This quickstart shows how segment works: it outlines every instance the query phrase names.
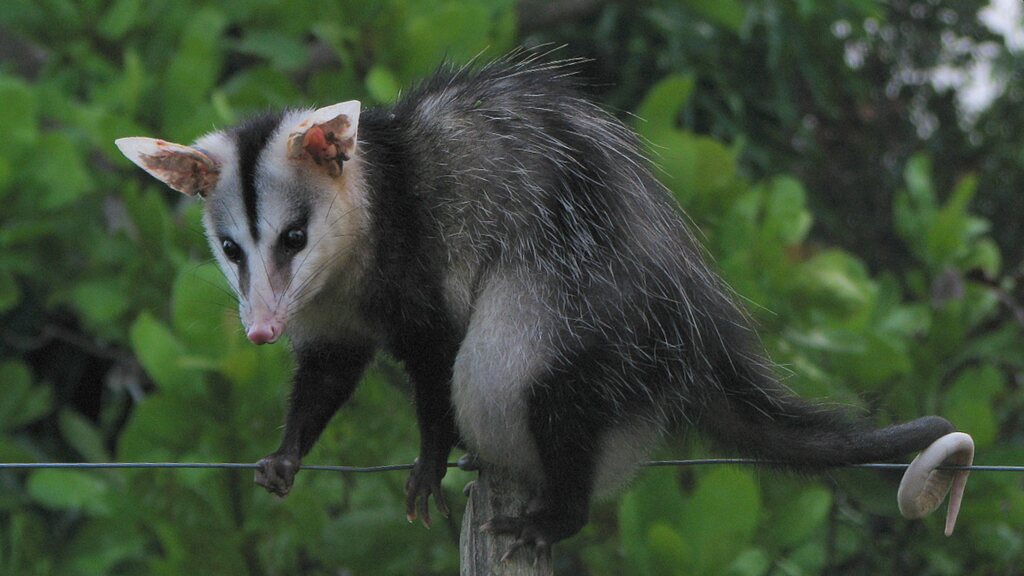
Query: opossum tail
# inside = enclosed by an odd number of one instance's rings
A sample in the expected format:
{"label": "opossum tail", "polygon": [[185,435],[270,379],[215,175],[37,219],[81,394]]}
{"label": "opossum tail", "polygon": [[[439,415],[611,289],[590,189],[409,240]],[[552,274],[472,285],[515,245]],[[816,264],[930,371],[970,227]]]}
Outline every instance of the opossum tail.
{"label": "opossum tail", "polygon": [[900,511],[906,518],[920,518],[939,508],[948,491],[949,501],[945,532],[947,536],[952,534],[965,490],[968,471],[939,467],[944,466],[969,466],[973,463],[974,444],[969,435],[955,432],[954,426],[942,417],[929,416],[882,428],[876,428],[864,419],[858,419],[843,411],[814,405],[791,394],[769,376],[759,373],[757,378],[737,378],[730,386],[719,388],[705,404],[703,426],[715,439],[736,449],[780,467],[812,471],[835,466],[892,460],[916,452],[921,452],[904,473],[897,496]]}
{"label": "opossum tail", "polygon": [[715,392],[704,407],[702,426],[714,439],[753,457],[764,459],[780,466],[811,469],[895,459],[925,449],[939,438],[956,430],[951,423],[939,416],[926,416],[904,423],[877,429],[864,419],[857,418],[842,410],[815,405],[793,395],[768,376],[756,374],[751,377],[739,377]]}

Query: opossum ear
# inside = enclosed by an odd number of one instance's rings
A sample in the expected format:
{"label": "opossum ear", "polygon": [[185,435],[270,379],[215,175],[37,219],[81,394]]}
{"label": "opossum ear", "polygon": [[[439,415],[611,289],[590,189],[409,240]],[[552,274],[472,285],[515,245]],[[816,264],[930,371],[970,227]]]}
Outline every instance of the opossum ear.
{"label": "opossum ear", "polygon": [[205,198],[215,187],[219,177],[219,165],[205,153],[194,148],[157,139],[141,137],[129,137],[116,140],[115,144],[126,157],[147,172],[173,189],[191,196],[198,195]]}
{"label": "opossum ear", "polygon": [[288,156],[293,159],[311,158],[316,164],[325,167],[332,176],[340,175],[343,162],[349,160],[356,149],[360,102],[353,100],[318,109],[310,113],[292,129],[288,136]]}

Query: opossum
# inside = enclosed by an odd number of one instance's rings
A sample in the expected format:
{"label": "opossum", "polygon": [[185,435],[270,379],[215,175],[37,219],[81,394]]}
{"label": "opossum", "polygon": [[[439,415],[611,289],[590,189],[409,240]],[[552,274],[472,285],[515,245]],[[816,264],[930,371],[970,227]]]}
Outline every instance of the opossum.
{"label": "opossum", "polygon": [[[269,112],[199,138],[192,147],[146,138],[124,138],[116,143],[128,158],[172,188],[205,201],[204,224],[212,251],[239,298],[241,322],[255,344],[273,343],[287,331],[297,364],[282,445],[259,463],[256,481],[276,495],[287,495],[301,462],[335,412],[348,400],[368,363],[381,348],[402,362],[412,382],[421,441],[419,456],[407,483],[407,515],[429,521],[429,496],[443,513],[448,511],[440,485],[451,448],[461,444],[484,465],[507,470],[538,495],[519,518],[495,518],[486,528],[516,535],[517,544],[541,552],[584,527],[593,495],[616,489],[649,454],[665,431],[693,425],[724,446],[792,468],[809,469],[894,458],[925,448],[955,428],[937,415],[876,430],[864,419],[804,401],[781,385],[744,311],[711,266],[678,206],[654,175],[634,132],[586,98],[572,78],[573,61],[549,61],[527,50],[476,68],[445,65],[390,106],[363,110],[356,100],[322,108]],[[918,480],[936,482],[928,474],[948,456],[944,453]]]}

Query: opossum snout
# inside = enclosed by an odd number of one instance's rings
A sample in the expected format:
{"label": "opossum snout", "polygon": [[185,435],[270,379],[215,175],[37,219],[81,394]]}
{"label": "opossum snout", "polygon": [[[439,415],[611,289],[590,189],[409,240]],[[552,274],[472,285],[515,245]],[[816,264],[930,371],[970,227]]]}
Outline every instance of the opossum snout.
{"label": "opossum snout", "polygon": [[284,324],[277,320],[263,321],[253,322],[247,329],[247,336],[250,341],[258,345],[275,342],[284,332]]}
{"label": "opossum snout", "polygon": [[278,334],[273,326],[252,326],[247,332],[247,336],[250,341],[257,344],[273,343],[277,338]]}

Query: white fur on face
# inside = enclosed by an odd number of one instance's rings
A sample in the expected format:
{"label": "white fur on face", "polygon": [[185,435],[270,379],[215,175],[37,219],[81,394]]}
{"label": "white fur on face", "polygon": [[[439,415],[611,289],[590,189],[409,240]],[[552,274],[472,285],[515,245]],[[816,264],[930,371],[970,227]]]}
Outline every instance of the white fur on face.
{"label": "white fur on face", "polygon": [[[238,171],[237,149],[231,138],[220,131],[205,135],[196,141],[196,147],[202,150],[221,165],[221,172],[217,185],[208,198],[203,215],[204,228],[211,251],[236,294],[241,297],[237,267],[225,257],[221,243],[221,233],[237,241],[246,253],[255,248],[246,229],[240,179]],[[214,225],[215,212],[224,215],[219,226]],[[216,210],[210,208],[216,205]]]}
{"label": "white fur on face", "polygon": [[[287,139],[289,130],[283,128],[300,122],[308,110],[286,113],[278,130],[271,136],[256,163],[255,184],[258,196],[256,224],[259,240],[254,240],[248,226],[238,170],[237,150],[233,139],[222,132],[202,137],[196,144],[227,166],[215,191],[210,195],[204,217],[208,240],[220,266],[238,295],[242,323],[248,328],[254,318],[276,318],[291,331],[308,332],[303,326],[295,326],[293,322],[304,306],[317,297],[327,284],[339,276],[335,273],[350,263],[365,227],[365,211],[362,203],[364,187],[357,157],[345,163],[343,175],[332,178],[311,162],[287,158]],[[274,256],[277,244],[302,213],[306,213],[306,246],[285,263]],[[238,266],[226,259],[221,245],[222,237],[231,237],[245,252],[248,277],[247,287],[239,281]]]}

